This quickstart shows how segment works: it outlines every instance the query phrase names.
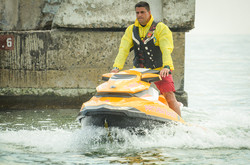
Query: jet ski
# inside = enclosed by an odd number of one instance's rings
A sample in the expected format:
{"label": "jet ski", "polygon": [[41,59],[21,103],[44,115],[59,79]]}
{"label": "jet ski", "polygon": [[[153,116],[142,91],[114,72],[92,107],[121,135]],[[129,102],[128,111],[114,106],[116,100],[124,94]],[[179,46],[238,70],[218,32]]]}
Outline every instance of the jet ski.
{"label": "jet ski", "polygon": [[174,111],[169,107],[163,95],[159,95],[159,93],[150,83],[161,80],[161,78],[158,71],[149,69],[139,68],[121,71],[117,73],[107,73],[102,75],[102,80],[107,81],[97,86],[96,91],[98,92],[88,101],[83,104],[78,115],[77,119],[83,126],[87,126],[91,125],[101,127],[135,128],[154,128],[158,125],[173,123],[185,123],[185,121]]}

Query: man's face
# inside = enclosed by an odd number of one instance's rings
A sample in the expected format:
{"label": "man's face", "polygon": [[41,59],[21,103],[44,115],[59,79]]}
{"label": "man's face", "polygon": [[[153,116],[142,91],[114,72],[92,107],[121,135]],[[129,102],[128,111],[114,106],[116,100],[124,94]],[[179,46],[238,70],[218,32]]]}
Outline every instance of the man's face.
{"label": "man's face", "polygon": [[135,12],[136,10],[136,17],[140,24],[142,25],[146,25],[150,19],[151,13],[151,12],[146,10],[146,8],[142,7],[136,7]]}

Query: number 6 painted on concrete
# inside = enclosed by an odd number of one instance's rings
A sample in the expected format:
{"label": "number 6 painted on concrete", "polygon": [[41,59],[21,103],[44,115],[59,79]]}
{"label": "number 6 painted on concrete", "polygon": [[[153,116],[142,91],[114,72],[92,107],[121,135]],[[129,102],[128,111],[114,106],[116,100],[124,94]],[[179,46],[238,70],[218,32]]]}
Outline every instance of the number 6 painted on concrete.
{"label": "number 6 painted on concrete", "polygon": [[7,38],[6,43],[7,41],[7,47],[12,47],[12,38]]}

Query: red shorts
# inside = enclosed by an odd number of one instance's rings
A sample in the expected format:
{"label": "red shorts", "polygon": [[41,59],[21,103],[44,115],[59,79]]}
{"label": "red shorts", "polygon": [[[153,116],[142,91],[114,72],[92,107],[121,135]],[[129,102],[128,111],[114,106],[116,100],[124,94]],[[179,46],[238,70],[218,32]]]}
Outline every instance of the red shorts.
{"label": "red shorts", "polygon": [[171,92],[175,92],[175,89],[173,79],[171,74],[169,74],[169,75],[165,77],[160,77],[163,79],[160,81],[154,82],[156,86],[160,91],[161,94],[164,93],[173,91]]}

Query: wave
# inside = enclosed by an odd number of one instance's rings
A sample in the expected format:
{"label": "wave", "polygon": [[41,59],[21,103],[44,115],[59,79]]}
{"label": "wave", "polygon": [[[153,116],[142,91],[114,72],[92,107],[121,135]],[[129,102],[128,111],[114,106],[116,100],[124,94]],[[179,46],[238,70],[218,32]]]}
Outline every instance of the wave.
{"label": "wave", "polygon": [[108,131],[104,128],[99,128],[91,126],[74,129],[32,130],[25,130],[13,131],[9,130],[1,132],[0,137],[1,145],[10,145],[15,148],[23,148],[30,152],[58,152],[62,153],[67,152],[75,152],[94,153],[98,152],[105,153],[122,153],[129,150],[133,151],[150,148],[196,149],[226,148],[239,149],[250,149],[250,143],[249,139],[250,135],[249,112],[230,112],[226,111],[216,112],[199,112],[201,111],[188,108],[184,108],[183,116],[186,116],[187,120],[190,124],[186,125],[181,124],[177,125],[159,127],[152,130],[144,130],[144,135],[138,135],[124,129],[113,128]]}

